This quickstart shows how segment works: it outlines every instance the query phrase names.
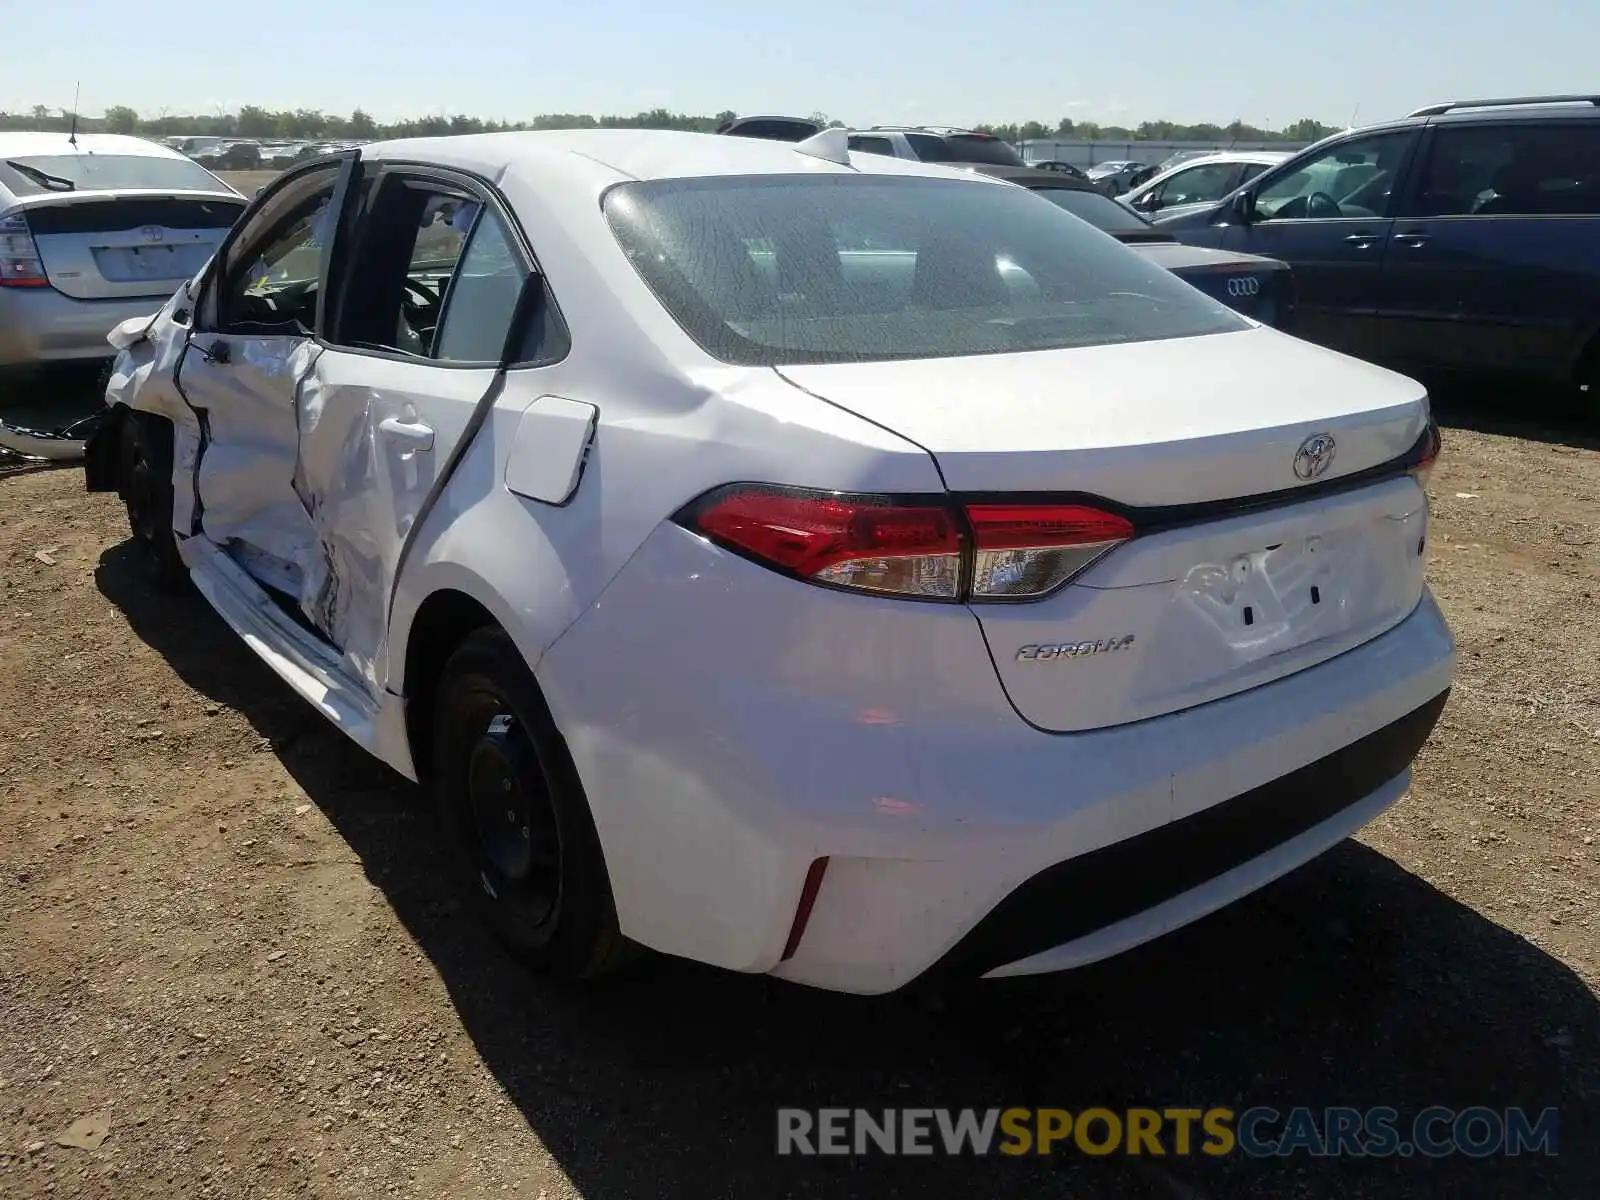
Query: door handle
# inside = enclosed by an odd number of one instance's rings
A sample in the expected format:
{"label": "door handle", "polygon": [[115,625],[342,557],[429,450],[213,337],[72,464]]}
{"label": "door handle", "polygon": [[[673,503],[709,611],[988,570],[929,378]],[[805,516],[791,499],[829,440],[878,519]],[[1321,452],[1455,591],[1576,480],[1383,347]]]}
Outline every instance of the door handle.
{"label": "door handle", "polygon": [[1424,232],[1411,232],[1407,233],[1396,233],[1393,237],[1394,241],[1406,246],[1414,248],[1420,247],[1428,241],[1431,235]]}
{"label": "door handle", "polygon": [[1367,233],[1355,233],[1345,237],[1344,241],[1360,249],[1368,248],[1378,239],[1378,235]]}
{"label": "door handle", "polygon": [[431,451],[434,444],[435,432],[433,428],[425,424],[404,421],[396,417],[388,417],[380,421],[378,428],[388,439],[406,444],[413,451]]}

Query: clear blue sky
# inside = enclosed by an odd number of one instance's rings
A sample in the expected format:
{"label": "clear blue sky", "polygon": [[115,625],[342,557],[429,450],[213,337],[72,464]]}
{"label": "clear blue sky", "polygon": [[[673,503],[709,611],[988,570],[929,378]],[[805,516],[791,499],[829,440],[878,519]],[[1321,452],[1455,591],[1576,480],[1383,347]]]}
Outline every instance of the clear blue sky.
{"label": "clear blue sky", "polygon": [[0,79],[0,108],[71,107],[74,81],[81,80],[84,113],[124,102],[144,113],[232,110],[243,104],[348,112],[359,105],[381,119],[441,112],[511,119],[547,112],[627,113],[658,106],[686,112],[821,112],[851,123],[1055,120],[1063,116],[1132,125],[1145,118],[1282,125],[1303,115],[1342,125],[1385,119],[1439,98],[1600,89],[1600,0],[1272,0],[1054,0],[954,0],[715,4],[702,0],[429,0],[257,0],[142,8],[122,0],[0,1],[7,51]]}

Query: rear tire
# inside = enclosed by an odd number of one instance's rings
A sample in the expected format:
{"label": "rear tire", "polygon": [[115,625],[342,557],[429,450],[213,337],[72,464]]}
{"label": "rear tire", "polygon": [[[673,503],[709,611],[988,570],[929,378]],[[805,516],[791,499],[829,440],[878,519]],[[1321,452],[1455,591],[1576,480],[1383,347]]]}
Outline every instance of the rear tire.
{"label": "rear tire", "polygon": [[619,931],[600,842],[577,775],[541,695],[516,646],[502,630],[487,627],[469,634],[446,662],[435,694],[432,767],[433,796],[462,881],[484,918],[504,944],[535,969],[567,982],[597,976],[627,959],[629,946]]}
{"label": "rear tire", "polygon": [[172,528],[174,496],[171,480],[172,458],[170,426],[157,431],[154,421],[133,412],[125,412],[121,421],[118,477],[132,537],[153,562],[156,585],[163,591],[176,592],[188,585],[189,573],[181,558]]}

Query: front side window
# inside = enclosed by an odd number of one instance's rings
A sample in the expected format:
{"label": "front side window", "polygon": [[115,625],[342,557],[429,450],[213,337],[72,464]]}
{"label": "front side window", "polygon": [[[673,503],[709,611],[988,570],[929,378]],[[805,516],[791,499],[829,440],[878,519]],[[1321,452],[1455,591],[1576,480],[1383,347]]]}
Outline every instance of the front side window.
{"label": "front side window", "polygon": [[625,253],[662,304],[699,345],[721,360],[746,365],[909,359],[1013,352],[1199,335],[1249,328],[1239,317],[1127,248],[1084,227],[1083,222],[1017,187],[984,182],[906,177],[781,175],[622,183],[606,193],[603,209]]}
{"label": "front side window", "polygon": [[1158,208],[1220,199],[1229,192],[1236,175],[1237,167],[1230,163],[1216,163],[1197,166],[1179,172],[1152,190],[1150,197],[1153,202],[1150,207]]}
{"label": "front side window", "polygon": [[218,327],[226,331],[306,336],[315,329],[319,278],[323,248],[333,231],[332,199],[338,168],[329,168],[286,188],[280,212],[274,204],[261,211],[262,233],[259,239],[246,230],[221,286],[217,316]]}
{"label": "front side window", "polygon": [[1417,197],[1417,216],[1514,215],[1600,215],[1600,123],[1571,121],[1544,125],[1501,124],[1437,126]]}
{"label": "front side window", "polygon": [[1416,135],[1407,131],[1353,139],[1328,148],[1265,183],[1255,197],[1255,218],[1260,221],[1295,219],[1379,218],[1388,215],[1399,173]]}

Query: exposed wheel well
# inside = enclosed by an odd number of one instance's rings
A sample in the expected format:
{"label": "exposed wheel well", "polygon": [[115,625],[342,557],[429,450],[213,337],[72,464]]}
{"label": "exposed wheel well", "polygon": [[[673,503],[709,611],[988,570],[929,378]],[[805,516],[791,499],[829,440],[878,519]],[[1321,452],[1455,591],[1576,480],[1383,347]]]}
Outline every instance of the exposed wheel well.
{"label": "exposed wheel well", "polygon": [[465,593],[447,589],[433,593],[425,599],[412,624],[406,650],[403,691],[406,698],[406,724],[413,760],[419,779],[426,780],[431,770],[433,711],[437,686],[443,667],[456,647],[474,630],[498,624],[488,610]]}

